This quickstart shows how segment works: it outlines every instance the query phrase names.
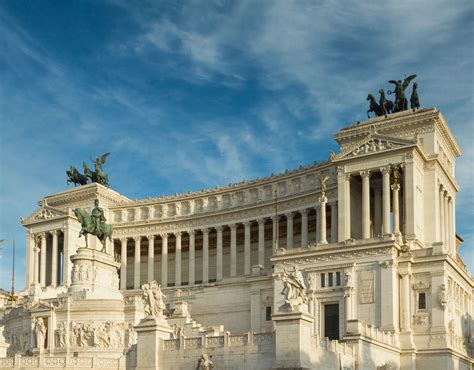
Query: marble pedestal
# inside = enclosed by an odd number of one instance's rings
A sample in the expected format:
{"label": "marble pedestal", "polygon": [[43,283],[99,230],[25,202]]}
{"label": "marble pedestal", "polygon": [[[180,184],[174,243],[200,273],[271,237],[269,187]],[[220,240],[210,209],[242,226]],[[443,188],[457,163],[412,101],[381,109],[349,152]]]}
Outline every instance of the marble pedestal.
{"label": "marble pedestal", "polygon": [[165,339],[170,339],[170,336],[173,331],[164,318],[153,318],[149,317],[144,319],[134,328],[137,333],[137,369],[144,370],[158,370],[162,368],[160,361],[160,357],[162,345],[162,341]]}
{"label": "marble pedestal", "polygon": [[311,329],[314,321],[313,317],[306,313],[300,312],[289,312],[287,313],[278,313],[273,315],[272,318],[275,324],[276,335],[275,352],[275,361],[273,369],[287,369],[302,370],[311,368]]}

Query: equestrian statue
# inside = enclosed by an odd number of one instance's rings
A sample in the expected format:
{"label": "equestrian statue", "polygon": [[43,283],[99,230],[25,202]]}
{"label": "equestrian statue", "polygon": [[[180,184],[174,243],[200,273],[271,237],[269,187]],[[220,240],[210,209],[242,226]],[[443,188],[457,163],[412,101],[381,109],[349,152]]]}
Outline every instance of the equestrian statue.
{"label": "equestrian statue", "polygon": [[76,216],[81,224],[81,229],[79,235],[80,238],[84,234],[86,241],[86,248],[88,248],[88,240],[85,234],[89,234],[97,236],[103,247],[102,246],[101,252],[107,253],[106,246],[106,242],[107,238],[112,242],[112,236],[113,230],[112,225],[106,223],[106,219],[104,214],[104,210],[99,206],[99,201],[97,198],[94,202],[95,206],[89,215],[85,209],[79,208],[74,209],[73,211]]}

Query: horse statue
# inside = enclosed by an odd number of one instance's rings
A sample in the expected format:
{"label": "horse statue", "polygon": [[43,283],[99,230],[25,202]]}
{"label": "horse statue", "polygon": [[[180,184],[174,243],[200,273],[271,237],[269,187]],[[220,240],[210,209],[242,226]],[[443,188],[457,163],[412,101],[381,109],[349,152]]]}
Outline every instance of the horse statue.
{"label": "horse statue", "polygon": [[[84,209],[80,208],[75,208],[73,211],[76,216],[81,224],[81,230],[79,234],[79,238],[83,235],[89,234],[97,236],[103,247],[102,246],[101,252],[106,253],[106,242],[107,238],[112,242],[112,235],[113,229],[111,224],[102,223],[102,230],[98,230],[92,216],[87,213]],[[88,248],[87,236],[85,237],[86,241],[86,248]]]}
{"label": "horse statue", "polygon": [[386,118],[390,113],[394,112],[393,111],[394,105],[392,101],[386,99],[385,97],[385,93],[383,89],[380,89],[379,92],[380,96],[379,101],[379,106]]}
{"label": "horse statue", "polygon": [[75,166],[70,166],[70,170],[65,171],[68,177],[67,184],[67,185],[70,183],[74,183],[74,186],[78,185],[76,184],[82,185],[86,185],[88,182],[88,178],[87,176],[80,173]]}
{"label": "horse statue", "polygon": [[97,182],[97,176],[96,172],[92,171],[91,171],[86,162],[83,162],[84,175],[91,180],[92,183]]}
{"label": "horse statue", "polygon": [[412,110],[415,111],[415,110],[420,108],[420,103],[417,91],[417,83],[414,83],[412,93],[410,99],[410,105]]}

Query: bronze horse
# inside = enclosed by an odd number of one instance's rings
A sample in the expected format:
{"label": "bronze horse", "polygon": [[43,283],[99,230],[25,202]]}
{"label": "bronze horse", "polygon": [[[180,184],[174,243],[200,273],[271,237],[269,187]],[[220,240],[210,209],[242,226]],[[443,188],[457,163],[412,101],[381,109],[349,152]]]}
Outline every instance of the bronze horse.
{"label": "bronze horse", "polygon": [[392,113],[393,109],[393,103],[385,98],[385,95],[383,89],[379,90],[381,96],[380,97],[380,104],[377,103],[375,98],[372,94],[368,94],[367,99],[369,101],[370,101],[369,109],[367,111],[367,115],[369,119],[370,117],[369,112],[374,112],[377,118],[378,117],[382,116],[386,116],[391,113]]}
{"label": "bronze horse", "polygon": [[106,242],[107,238],[112,242],[112,234],[113,230],[112,225],[108,224],[104,224],[104,232],[98,233],[94,229],[94,225],[91,216],[83,209],[79,208],[75,208],[73,211],[76,216],[81,224],[81,230],[78,237],[84,235],[86,240],[86,249],[88,245],[86,234],[96,235],[103,247],[101,251],[102,252],[106,253]]}
{"label": "bronze horse", "polygon": [[86,185],[88,182],[88,178],[87,176],[80,173],[75,166],[70,166],[70,170],[67,170],[66,173],[68,177],[67,184],[72,183],[76,186],[77,184],[82,185]]}

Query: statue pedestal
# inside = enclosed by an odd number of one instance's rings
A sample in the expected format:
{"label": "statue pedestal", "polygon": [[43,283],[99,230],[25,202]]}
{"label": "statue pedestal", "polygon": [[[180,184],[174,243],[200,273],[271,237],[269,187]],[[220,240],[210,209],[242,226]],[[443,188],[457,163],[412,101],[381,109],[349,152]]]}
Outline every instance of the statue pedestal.
{"label": "statue pedestal", "polygon": [[276,334],[275,353],[275,362],[272,369],[290,369],[299,370],[311,368],[311,329],[313,324],[314,318],[307,313],[299,312],[289,312],[287,313],[278,313],[273,315],[272,319],[275,323]]}
{"label": "statue pedestal", "polygon": [[158,370],[162,368],[160,362],[160,357],[162,345],[162,341],[166,339],[170,339],[170,336],[173,331],[164,318],[159,319],[151,317],[149,317],[142,320],[138,325],[134,327],[138,337],[137,346],[137,369],[146,370]]}
{"label": "statue pedestal", "polygon": [[115,261],[111,255],[93,249],[85,248],[78,248],[77,253],[70,257],[73,266],[71,274],[71,285],[68,290],[71,295],[78,296],[82,299],[98,299],[102,300],[107,299],[123,300],[122,295],[119,290],[119,278],[117,273],[120,263]]}

